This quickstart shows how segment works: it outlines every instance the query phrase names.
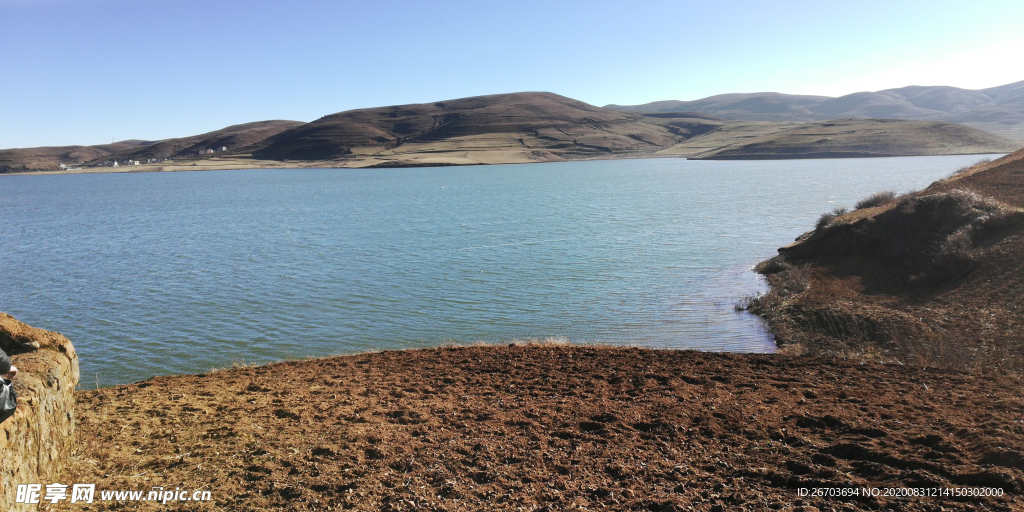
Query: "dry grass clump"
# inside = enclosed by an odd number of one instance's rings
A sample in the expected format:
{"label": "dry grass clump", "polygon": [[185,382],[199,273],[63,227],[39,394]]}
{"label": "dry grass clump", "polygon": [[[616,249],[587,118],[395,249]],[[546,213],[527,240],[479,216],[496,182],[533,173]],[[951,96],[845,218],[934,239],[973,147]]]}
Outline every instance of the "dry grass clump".
{"label": "dry grass clump", "polygon": [[966,343],[961,339],[948,336],[934,336],[927,339],[921,339],[901,337],[892,340],[881,347],[880,356],[871,360],[927,367],[947,368],[977,374],[995,374],[1024,378],[1024,357],[1009,346],[991,343]]}
{"label": "dry grass clump", "polygon": [[972,252],[974,248],[973,237],[973,226],[966,225],[953,233],[940,243],[938,248],[929,267],[919,275],[911,277],[911,281],[923,283],[948,281],[964,276],[972,270],[976,263],[976,258]]}
{"label": "dry grass clump", "polygon": [[883,191],[881,192],[877,192],[857,202],[854,209],[858,210],[885,205],[890,203],[898,197],[895,191]]}
{"label": "dry grass clump", "polygon": [[918,284],[933,284],[945,282],[962,277],[971,271],[976,265],[976,244],[1007,227],[1024,224],[1024,212],[997,201],[982,197],[972,192],[955,190],[949,193],[935,196],[935,200],[940,201],[938,206],[944,213],[948,224],[952,226],[949,233],[940,239],[936,247],[931,253],[931,259],[919,273],[910,277],[910,282]]}
{"label": "dry grass clump", "polygon": [[829,227],[836,218],[846,214],[849,210],[840,207],[834,209],[830,212],[823,213],[819,218],[816,224],[816,230],[821,230]]}

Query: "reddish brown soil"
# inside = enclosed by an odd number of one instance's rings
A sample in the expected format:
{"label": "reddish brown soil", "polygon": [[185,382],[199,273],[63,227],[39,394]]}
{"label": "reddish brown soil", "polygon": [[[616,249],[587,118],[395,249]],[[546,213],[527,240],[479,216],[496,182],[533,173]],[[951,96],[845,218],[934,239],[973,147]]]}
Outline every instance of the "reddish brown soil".
{"label": "reddish brown soil", "polygon": [[[512,346],[449,348],[368,354],[227,370],[203,375],[154,378],[140,383],[78,393],[80,452],[66,483],[95,482],[100,489],[200,488],[212,491],[214,504],[177,504],[173,509],[232,510],[714,510],[1024,510],[1024,407],[1019,380],[908,366],[867,364],[820,358],[581,347]],[[800,498],[798,487],[893,487],[980,486],[1003,488],[1002,498]],[[117,508],[111,504],[65,505],[78,511]],[[122,509],[162,507],[132,502]]]}
{"label": "reddish brown soil", "polygon": [[971,189],[985,196],[1018,206],[1024,206],[1024,149],[990,163],[978,166],[962,176],[937,184],[932,189],[936,191],[946,191],[961,188]]}

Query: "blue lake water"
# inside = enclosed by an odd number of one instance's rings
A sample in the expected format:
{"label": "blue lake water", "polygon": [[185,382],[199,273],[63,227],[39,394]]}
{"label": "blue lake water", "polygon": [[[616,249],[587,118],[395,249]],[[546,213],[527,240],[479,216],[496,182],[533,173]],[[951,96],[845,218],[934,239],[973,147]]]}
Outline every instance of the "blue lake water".
{"label": "blue lake water", "polygon": [[467,343],[556,338],[575,342],[753,352],[769,352],[775,347],[758,318],[734,310],[733,303],[763,286],[749,268],[812,227],[819,214],[881,190],[905,191],[919,188],[983,156],[783,161],[688,161],[680,159],[615,160],[542,164],[371,170],[316,169],[27,176],[0,176],[0,309],[32,325],[64,333],[79,350],[84,387],[130,382],[162,374],[196,373],[238,364],[379,350]]}

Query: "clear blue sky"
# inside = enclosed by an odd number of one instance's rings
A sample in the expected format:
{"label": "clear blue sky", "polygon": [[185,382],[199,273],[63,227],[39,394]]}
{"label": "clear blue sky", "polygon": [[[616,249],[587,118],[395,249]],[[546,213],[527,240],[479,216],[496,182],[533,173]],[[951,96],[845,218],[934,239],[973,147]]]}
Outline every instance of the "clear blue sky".
{"label": "clear blue sky", "polygon": [[1024,80],[1024,1],[929,1],[783,2],[760,1],[510,2],[244,0],[0,0],[0,148],[101,143],[132,138],[152,140],[200,133],[243,122],[271,119],[311,120],[342,110],[516,91],[551,91],[593,104],[634,104],[667,99],[691,100],[720,93],[770,91],[831,96],[910,85],[948,85],[976,89]]}

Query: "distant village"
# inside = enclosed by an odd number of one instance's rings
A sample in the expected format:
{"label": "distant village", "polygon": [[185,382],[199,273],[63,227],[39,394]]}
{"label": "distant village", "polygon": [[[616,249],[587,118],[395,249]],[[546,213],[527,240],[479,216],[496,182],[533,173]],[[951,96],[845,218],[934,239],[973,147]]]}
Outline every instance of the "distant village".
{"label": "distant village", "polygon": [[[123,160],[106,160],[99,162],[89,164],[90,167],[110,167],[137,166],[143,164],[162,163],[174,160],[172,158],[151,158],[144,160],[135,160],[131,159]],[[221,146],[216,149],[206,148],[195,151],[191,151],[178,155],[178,158],[191,158],[206,155],[211,155],[220,152],[224,152],[228,150],[228,146]],[[61,170],[80,170],[82,167],[70,167],[63,163],[57,164]]]}

